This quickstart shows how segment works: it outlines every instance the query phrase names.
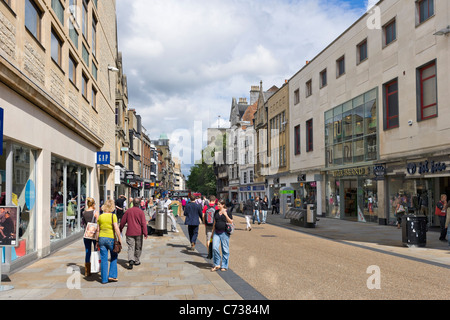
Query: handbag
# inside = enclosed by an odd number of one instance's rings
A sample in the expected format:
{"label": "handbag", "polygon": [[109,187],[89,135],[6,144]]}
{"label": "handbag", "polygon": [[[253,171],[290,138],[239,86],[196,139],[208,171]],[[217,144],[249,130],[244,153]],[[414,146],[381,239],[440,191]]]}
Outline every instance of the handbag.
{"label": "handbag", "polygon": [[91,265],[91,273],[99,273],[100,271],[100,256],[98,251],[92,251],[91,254],[91,259],[90,257]]}
{"label": "handbag", "polygon": [[235,227],[234,223],[227,223],[226,228],[226,232],[228,235],[232,235],[234,233]]}
{"label": "handbag", "polygon": [[[117,239],[115,232],[115,230],[114,225],[113,226],[114,242],[113,252],[118,254],[120,253],[122,249],[122,245],[121,244]],[[111,212],[112,218],[112,225],[113,223],[114,224],[113,219],[114,214],[112,213]]]}
{"label": "handbag", "polygon": [[94,223],[95,217],[95,211],[93,214],[92,221],[88,223],[85,229],[84,238],[86,239],[93,240],[97,240],[98,227],[98,223]]}

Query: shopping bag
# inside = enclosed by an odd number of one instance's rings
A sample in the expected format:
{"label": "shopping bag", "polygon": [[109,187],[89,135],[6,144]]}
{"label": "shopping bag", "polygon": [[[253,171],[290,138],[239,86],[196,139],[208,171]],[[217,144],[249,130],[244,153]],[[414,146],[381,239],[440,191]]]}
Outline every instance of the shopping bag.
{"label": "shopping bag", "polygon": [[91,254],[91,273],[99,273],[100,271],[100,256],[98,251],[93,251]]}
{"label": "shopping bag", "polygon": [[209,243],[208,250],[208,254],[207,259],[212,259],[213,257],[213,242],[212,237]]}
{"label": "shopping bag", "polygon": [[99,224],[90,222],[91,223],[88,223],[85,229],[84,238],[87,239],[93,240],[97,240],[97,237],[98,225]]}

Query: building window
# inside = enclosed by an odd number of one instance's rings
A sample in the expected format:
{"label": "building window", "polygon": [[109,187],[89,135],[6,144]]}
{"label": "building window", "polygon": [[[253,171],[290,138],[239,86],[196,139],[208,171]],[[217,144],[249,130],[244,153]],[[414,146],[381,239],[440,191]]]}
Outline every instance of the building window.
{"label": "building window", "polygon": [[377,160],[378,156],[378,121],[377,117],[378,113],[378,88],[374,89],[325,112],[325,143],[326,167],[334,167],[344,165],[356,164],[361,162],[368,161]]}
{"label": "building window", "polygon": [[294,96],[294,104],[298,104],[300,101],[300,93],[298,88],[296,91],[295,89]]}
{"label": "building window", "polygon": [[97,21],[95,17],[93,15],[92,32],[92,53],[94,57],[96,56],[97,40]]}
{"label": "building window", "polygon": [[71,56],[73,55],[69,55],[69,79],[76,87],[76,82],[77,78],[76,74],[77,64],[76,60]]}
{"label": "building window", "polygon": [[384,95],[385,123],[384,125],[385,129],[390,129],[399,127],[399,112],[398,89],[398,83],[397,79],[384,85]]}
{"label": "building window", "polygon": [[367,39],[366,39],[357,46],[357,52],[358,64],[362,62],[368,58],[367,43]]}
{"label": "building window", "polygon": [[325,68],[320,74],[320,88],[322,88],[326,86],[327,84],[327,71]]}
{"label": "building window", "polygon": [[88,93],[87,95],[88,89],[88,79],[87,77],[83,72],[82,77],[82,93],[83,97],[87,99],[88,97]]}
{"label": "building window", "polygon": [[25,25],[26,27],[35,38],[39,41],[41,41],[41,19],[42,13],[33,0],[25,0]]}
{"label": "building window", "polygon": [[88,2],[85,0],[83,0],[82,11],[82,33],[86,40],[88,37]]}
{"label": "building window", "polygon": [[301,154],[300,143],[300,125],[299,125],[294,128],[294,151],[295,155],[299,155]]}
{"label": "building window", "polygon": [[419,23],[421,23],[425,21],[434,15],[434,0],[420,0],[422,1],[417,1],[417,7]]}
{"label": "building window", "polygon": [[312,95],[312,80],[310,80],[306,82],[306,97],[308,97]]}
{"label": "building window", "polygon": [[338,78],[344,74],[345,74],[345,56],[343,56],[336,61],[337,74],[337,78]]}
{"label": "building window", "polygon": [[61,40],[54,30],[52,28],[51,35],[51,54],[53,61],[59,65],[61,68],[62,64],[62,42]]}
{"label": "building window", "polygon": [[391,43],[396,40],[396,20],[394,19],[383,27],[384,42],[384,46],[388,46]]}
{"label": "building window", "polygon": [[64,8],[60,1],[61,0],[52,0],[51,2],[51,6],[61,24],[64,26]]}
{"label": "building window", "polygon": [[306,151],[309,152],[313,151],[313,119],[311,119],[306,122]]}
{"label": "building window", "polygon": [[97,110],[97,91],[93,86],[92,89],[92,94],[91,105],[94,110]]}
{"label": "building window", "polygon": [[418,101],[419,111],[418,117],[419,121],[428,119],[433,118],[437,116],[437,91],[436,68],[436,62],[431,63],[417,70],[418,88],[418,94],[419,98]]}

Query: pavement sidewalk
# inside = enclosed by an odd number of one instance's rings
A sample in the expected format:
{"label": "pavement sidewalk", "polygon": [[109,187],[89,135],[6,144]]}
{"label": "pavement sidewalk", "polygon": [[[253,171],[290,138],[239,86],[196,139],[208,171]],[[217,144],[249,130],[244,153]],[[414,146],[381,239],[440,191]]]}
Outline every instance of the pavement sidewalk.
{"label": "pavement sidewalk", "polygon": [[119,256],[118,263],[119,279],[117,283],[101,284],[100,274],[94,274],[90,277],[84,277],[84,246],[81,238],[77,241],[53,254],[9,276],[10,281],[1,284],[14,286],[13,290],[0,293],[0,300],[149,300],[242,300],[242,297],[217,273],[210,272],[211,264],[197,251],[191,251],[187,249],[190,243],[179,225],[180,233],[169,233],[161,237],[154,235],[149,236],[144,242],[144,248],[141,259],[141,264],[128,271],[127,250],[126,243]]}
{"label": "pavement sidewalk", "polygon": [[427,242],[425,248],[413,247],[409,248],[404,246],[402,242],[402,230],[394,226],[384,226],[373,223],[363,223],[329,218],[319,217],[316,227],[311,229],[305,228],[291,224],[290,219],[284,219],[282,215],[273,215],[269,212],[267,218],[267,223],[332,240],[341,242],[377,251],[404,257],[410,259],[445,267],[450,269],[450,247],[448,242],[439,241],[439,233],[432,229],[427,233]]}

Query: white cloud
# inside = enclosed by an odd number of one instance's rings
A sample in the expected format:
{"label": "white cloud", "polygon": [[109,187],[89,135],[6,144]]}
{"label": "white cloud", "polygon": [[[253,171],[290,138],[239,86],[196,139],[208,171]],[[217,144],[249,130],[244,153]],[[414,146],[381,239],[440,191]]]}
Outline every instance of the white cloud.
{"label": "white cloud", "polygon": [[203,121],[203,129],[217,124],[218,116],[228,122],[232,97],[248,97],[251,85],[258,85],[262,79],[265,90],[275,85],[279,87],[302,67],[362,15],[368,2],[361,0],[361,8],[353,9],[343,4],[343,0],[154,0],[117,0],[119,39],[119,49],[123,54],[125,73],[128,77],[130,108],[134,108],[142,117],[144,126],[152,139],[158,138],[161,132],[169,134],[177,129],[193,130],[195,121]]}

